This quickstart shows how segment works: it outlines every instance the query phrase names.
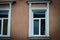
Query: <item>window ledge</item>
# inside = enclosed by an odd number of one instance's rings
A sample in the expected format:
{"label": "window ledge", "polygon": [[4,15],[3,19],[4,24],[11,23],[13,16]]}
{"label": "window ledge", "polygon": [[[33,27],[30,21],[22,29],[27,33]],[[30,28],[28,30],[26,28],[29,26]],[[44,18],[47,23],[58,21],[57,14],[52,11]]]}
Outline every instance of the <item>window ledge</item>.
{"label": "window ledge", "polygon": [[51,38],[49,37],[40,37],[34,36],[36,37],[29,37],[29,39],[38,39],[45,40],[49,40]]}
{"label": "window ledge", "polygon": [[6,40],[4,39],[10,40],[12,38],[10,37],[0,37],[0,40],[3,40],[1,39]]}

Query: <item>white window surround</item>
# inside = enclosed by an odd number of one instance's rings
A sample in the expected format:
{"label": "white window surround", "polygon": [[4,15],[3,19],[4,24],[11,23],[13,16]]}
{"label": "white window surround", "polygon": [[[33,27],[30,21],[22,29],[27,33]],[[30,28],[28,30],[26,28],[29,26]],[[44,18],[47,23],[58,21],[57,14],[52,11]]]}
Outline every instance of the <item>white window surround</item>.
{"label": "white window surround", "polygon": [[[2,28],[3,29],[2,25],[1,27],[1,31],[2,33],[1,33],[0,37],[10,37],[10,32],[11,20],[11,10],[12,2],[8,2],[10,3],[7,2],[5,3],[0,3],[1,4],[9,4],[9,7],[7,8],[0,8],[0,10],[8,10],[9,11],[8,14],[8,18],[0,18],[0,20],[8,19],[8,26],[7,31],[7,35],[4,35],[2,34],[3,32]],[[3,26],[3,22],[2,20],[2,24]]]}
{"label": "white window surround", "polygon": [[[49,37],[49,2],[47,2],[47,6],[45,7],[38,7],[40,8],[36,7],[32,7],[32,3],[30,1],[29,6],[29,37]],[[33,16],[32,10],[43,10],[41,9],[46,10],[46,20],[47,18],[46,22],[47,26],[46,24],[46,33],[45,31],[46,35],[33,35],[33,29],[32,25],[33,27],[32,21],[33,23],[32,19],[33,20],[32,16]]]}

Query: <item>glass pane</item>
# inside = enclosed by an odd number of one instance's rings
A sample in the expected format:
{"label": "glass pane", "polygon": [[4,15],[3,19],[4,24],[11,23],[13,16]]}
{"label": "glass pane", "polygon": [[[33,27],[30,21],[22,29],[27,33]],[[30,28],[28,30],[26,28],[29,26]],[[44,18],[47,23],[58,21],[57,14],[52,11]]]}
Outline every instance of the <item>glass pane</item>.
{"label": "glass pane", "polygon": [[33,12],[33,17],[36,18],[45,18],[45,11],[43,10],[36,10],[34,11]]}
{"label": "glass pane", "polygon": [[7,18],[8,16],[8,11],[6,10],[0,10],[0,18]]}
{"label": "glass pane", "polygon": [[0,35],[1,33],[1,19],[0,21]]}
{"label": "glass pane", "polygon": [[45,35],[45,19],[41,19],[41,35]]}
{"label": "glass pane", "polygon": [[8,21],[6,18],[3,23],[3,35],[7,35],[7,31]]}
{"label": "glass pane", "polygon": [[38,35],[39,33],[39,20],[34,20],[34,35]]}

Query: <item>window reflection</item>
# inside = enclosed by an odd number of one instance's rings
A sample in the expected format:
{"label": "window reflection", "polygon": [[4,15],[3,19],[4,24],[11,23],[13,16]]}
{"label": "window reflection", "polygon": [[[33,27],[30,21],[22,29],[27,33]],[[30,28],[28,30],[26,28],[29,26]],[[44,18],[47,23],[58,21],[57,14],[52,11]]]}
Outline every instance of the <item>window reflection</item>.
{"label": "window reflection", "polygon": [[37,35],[39,34],[39,20],[34,20],[34,34]]}
{"label": "window reflection", "polygon": [[7,35],[7,31],[8,21],[6,18],[3,23],[3,35]]}
{"label": "window reflection", "polygon": [[36,10],[38,11],[33,11],[33,17],[36,18],[45,18],[45,11],[41,10],[42,11]]}
{"label": "window reflection", "polygon": [[6,10],[2,11],[1,9],[0,12],[0,18],[8,18],[8,11]]}
{"label": "window reflection", "polygon": [[41,35],[45,35],[45,19],[41,19]]}

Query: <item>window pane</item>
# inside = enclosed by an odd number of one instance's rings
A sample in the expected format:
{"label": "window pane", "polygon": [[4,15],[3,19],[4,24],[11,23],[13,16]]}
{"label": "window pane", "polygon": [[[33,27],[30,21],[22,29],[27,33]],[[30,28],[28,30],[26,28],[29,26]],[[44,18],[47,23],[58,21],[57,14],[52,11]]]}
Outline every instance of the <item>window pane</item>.
{"label": "window pane", "polygon": [[8,21],[9,20],[5,19],[3,25],[3,35],[7,35],[7,31]]}
{"label": "window pane", "polygon": [[45,19],[41,19],[41,35],[45,35]]}
{"label": "window pane", "polygon": [[38,35],[39,33],[39,20],[34,20],[34,35]]}
{"label": "window pane", "polygon": [[8,11],[6,10],[0,10],[0,18],[7,18],[8,16]]}
{"label": "window pane", "polygon": [[37,10],[33,11],[33,17],[36,18],[45,18],[45,10]]}
{"label": "window pane", "polygon": [[1,33],[1,19],[0,21],[0,35]]}

